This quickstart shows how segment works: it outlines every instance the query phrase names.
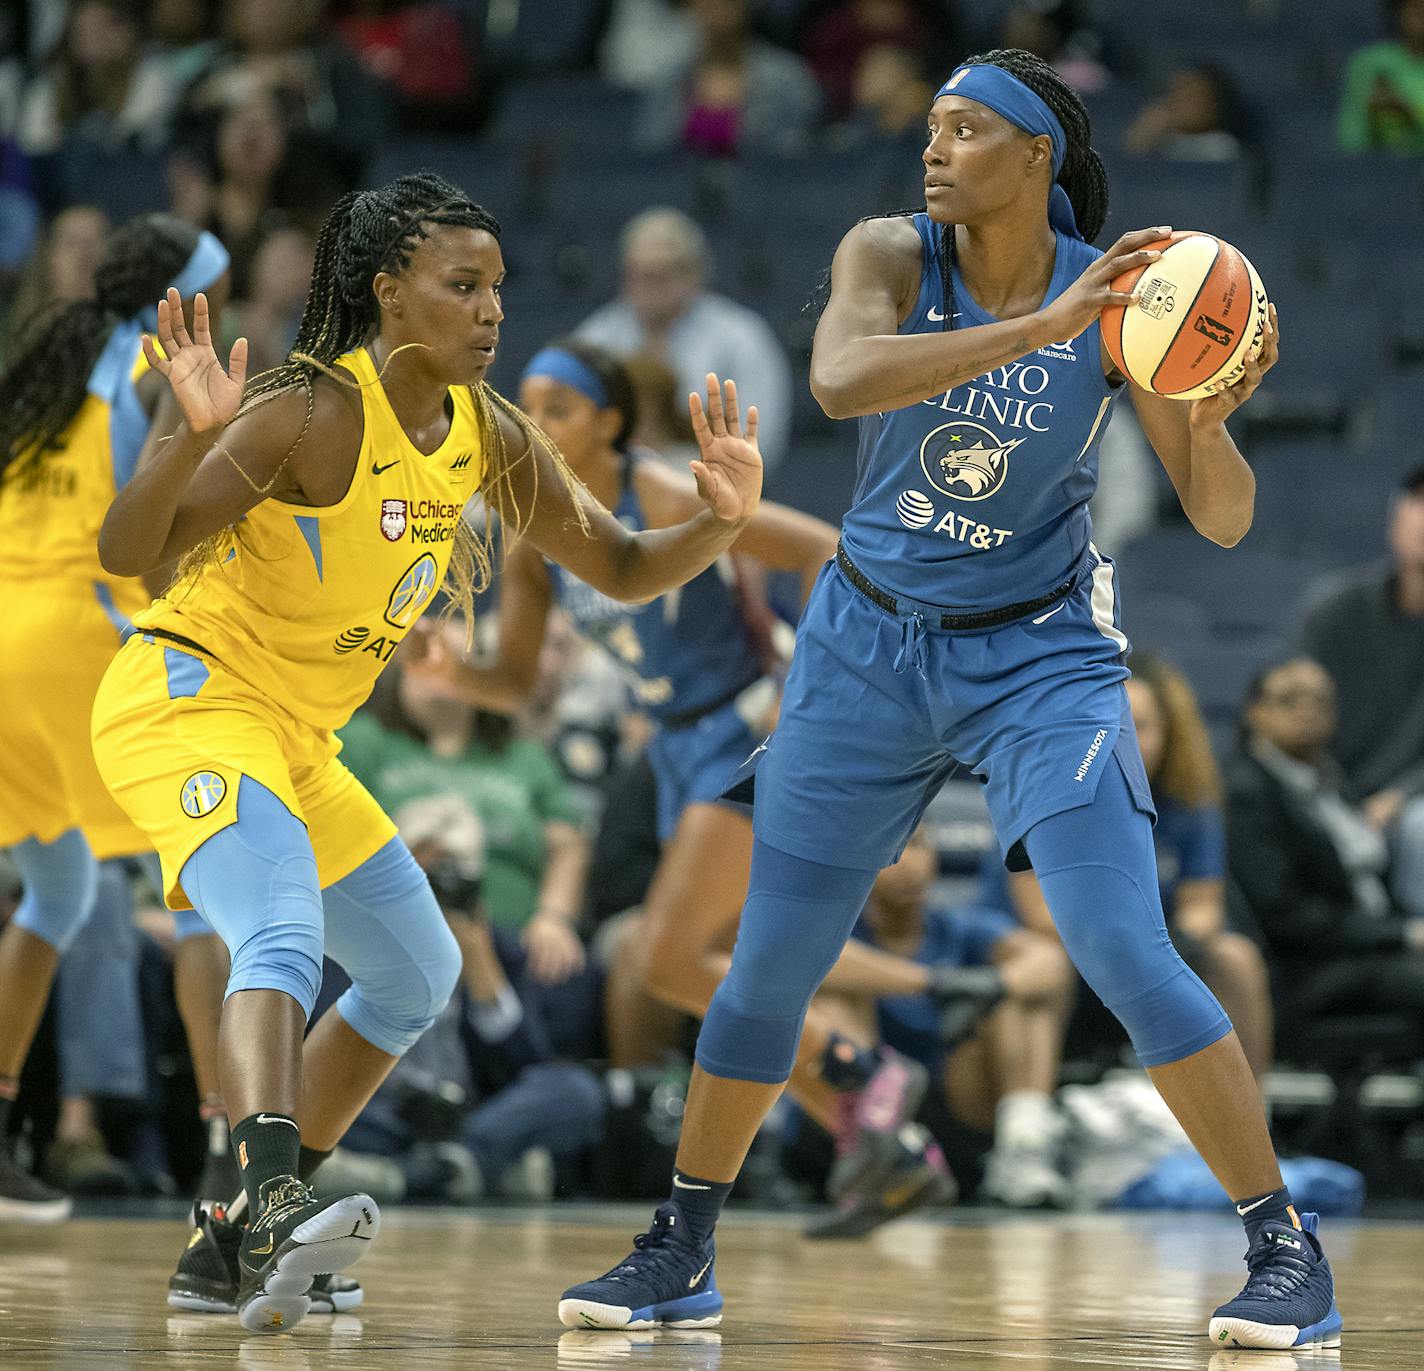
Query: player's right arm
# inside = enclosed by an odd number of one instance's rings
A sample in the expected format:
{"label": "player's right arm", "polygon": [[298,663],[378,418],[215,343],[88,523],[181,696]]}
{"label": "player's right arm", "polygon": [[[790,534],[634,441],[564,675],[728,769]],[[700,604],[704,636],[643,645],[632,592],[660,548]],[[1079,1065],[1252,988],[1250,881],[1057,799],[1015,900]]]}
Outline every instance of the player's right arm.
{"label": "player's right arm", "polygon": [[361,440],[360,407],[334,383],[318,382],[311,415],[305,389],[283,394],[237,418],[245,379],[246,343],[239,339],[226,371],[213,351],[208,333],[206,301],[200,294],[195,303],[194,337],[189,340],[175,291],[159,307],[160,356],[147,337],[144,344],[149,363],[167,379],[184,418],[174,435],[145,452],[137,471],[111,505],[99,535],[99,561],[113,575],[140,576],[173,561],[271,496],[314,507],[337,502],[348,488]]}
{"label": "player's right arm", "polygon": [[907,217],[870,219],[855,226],[843,239],[832,263],[831,296],[817,327],[810,370],[811,391],[829,418],[849,418],[901,408],[942,395],[962,384],[1051,343],[1076,337],[1110,304],[1129,304],[1131,296],[1110,290],[1110,281],[1119,273],[1160,255],[1140,248],[1160,235],[1158,228],[1126,234],[1048,306],[1029,315],[968,328],[902,335],[896,332],[913,307],[921,277],[920,237]]}
{"label": "player's right arm", "polygon": [[523,708],[535,685],[552,597],[551,579],[538,551],[521,540],[510,548],[501,572],[499,638],[495,660],[477,665],[457,658],[437,626],[421,626],[412,637],[412,650],[402,657],[404,669],[437,679],[451,695],[474,707],[512,715]]}

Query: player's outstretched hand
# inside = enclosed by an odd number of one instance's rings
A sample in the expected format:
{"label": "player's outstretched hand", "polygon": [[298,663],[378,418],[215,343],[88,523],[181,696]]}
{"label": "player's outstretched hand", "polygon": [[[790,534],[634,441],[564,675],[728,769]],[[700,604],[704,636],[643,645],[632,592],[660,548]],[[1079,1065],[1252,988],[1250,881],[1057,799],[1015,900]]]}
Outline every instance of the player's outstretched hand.
{"label": "player's outstretched hand", "polygon": [[1267,323],[1259,352],[1247,354],[1242,375],[1232,383],[1219,385],[1214,394],[1191,401],[1190,422],[1194,427],[1207,427],[1221,423],[1254,393],[1266,372],[1277,362],[1279,354],[1279,329],[1276,308],[1269,303]]}
{"label": "player's outstretched hand", "polygon": [[738,409],[735,381],[720,382],[716,375],[708,372],[706,407],[696,392],[689,394],[689,405],[693,429],[701,451],[701,458],[690,463],[699,494],[717,517],[727,522],[742,522],[751,516],[760,501],[763,472],[761,456],[756,442],[758,415],[755,405],[749,409],[744,432]]}
{"label": "player's outstretched hand", "polygon": [[237,339],[225,371],[214,350],[209,329],[208,303],[202,292],[195,297],[193,336],[188,334],[178,291],[170,287],[165,298],[158,303],[157,348],[152,337],[145,334],[141,343],[149,364],[168,380],[191,432],[206,433],[220,429],[234,417],[241,403],[247,368],[248,346],[246,338]]}

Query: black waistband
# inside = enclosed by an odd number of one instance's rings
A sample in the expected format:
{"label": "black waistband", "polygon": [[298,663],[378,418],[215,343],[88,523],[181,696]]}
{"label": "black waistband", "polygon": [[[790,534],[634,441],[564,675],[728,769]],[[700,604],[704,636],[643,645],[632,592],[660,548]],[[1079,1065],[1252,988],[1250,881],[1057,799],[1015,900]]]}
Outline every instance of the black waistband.
{"label": "black waistband", "polygon": [[181,635],[166,630],[151,628],[135,628],[134,632],[145,638],[158,639],[166,641],[215,661],[216,659],[212,653],[201,645]]}
{"label": "black waistband", "polygon": [[667,730],[676,730],[688,727],[736,700],[741,694],[755,684],[759,677],[755,677],[743,682],[723,695],[704,705],[680,714],[659,717],[657,721],[660,728]]}
{"label": "black waistband", "polygon": [[[997,609],[977,613],[959,614],[945,613],[939,616],[938,627],[944,630],[967,631],[1004,625],[1051,606],[1071,593],[1079,580],[1076,573],[1050,593],[1033,600],[1004,606]],[[839,567],[856,590],[879,607],[894,615],[903,613],[896,598],[870,581],[850,559],[842,544],[838,544],[836,557]]]}

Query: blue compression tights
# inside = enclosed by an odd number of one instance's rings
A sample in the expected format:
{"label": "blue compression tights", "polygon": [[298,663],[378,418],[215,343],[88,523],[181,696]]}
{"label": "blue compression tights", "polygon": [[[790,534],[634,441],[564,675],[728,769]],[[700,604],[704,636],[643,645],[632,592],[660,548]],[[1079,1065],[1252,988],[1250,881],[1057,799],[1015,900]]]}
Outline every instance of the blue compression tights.
{"label": "blue compression tights", "polygon": [[[1040,821],[1024,839],[1067,951],[1096,992],[1124,1024],[1144,1065],[1162,1065],[1193,1054],[1227,1034],[1231,1025],[1216,999],[1180,959],[1167,936],[1159,897],[1150,823],[1135,807],[1119,767],[1106,767],[1093,803]],[[754,846],[750,882],[731,968],[709,1007],[697,1044],[697,1063],[712,1075],[771,1084],[789,1078],[807,1006],[840,952],[864,904],[877,873],[823,865],[794,857],[757,840]]]}
{"label": "blue compression tights", "polygon": [[41,939],[63,955],[90,917],[98,886],[98,866],[80,829],[71,829],[47,844],[30,837],[9,850],[22,879],[23,894],[14,918],[17,925]]}
{"label": "blue compression tights", "polygon": [[320,987],[324,944],[353,981],[338,1003],[338,1011],[349,1026],[383,1052],[398,1056],[409,1048],[446,1005],[461,972],[460,952],[424,875],[400,839],[393,839],[347,877],[322,891],[307,830],[273,793],[247,776],[240,781],[238,821],[208,839],[184,865],[180,879],[186,895],[228,947],[233,964],[226,993],[257,989],[279,990],[291,996],[310,1016]]}

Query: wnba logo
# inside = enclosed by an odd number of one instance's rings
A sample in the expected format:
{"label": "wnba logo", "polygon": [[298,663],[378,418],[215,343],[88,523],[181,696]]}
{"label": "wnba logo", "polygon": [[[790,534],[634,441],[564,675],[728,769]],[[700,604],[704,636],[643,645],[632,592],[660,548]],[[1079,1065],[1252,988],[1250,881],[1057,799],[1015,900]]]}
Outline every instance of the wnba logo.
{"label": "wnba logo", "polygon": [[405,572],[391,594],[384,617],[388,623],[397,628],[406,629],[418,617],[434,593],[438,583],[438,570],[433,554],[426,553]]}
{"label": "wnba logo", "polygon": [[226,796],[226,782],[219,774],[209,771],[201,771],[192,775],[183,783],[180,794],[181,808],[191,818],[202,818],[214,811]]}

